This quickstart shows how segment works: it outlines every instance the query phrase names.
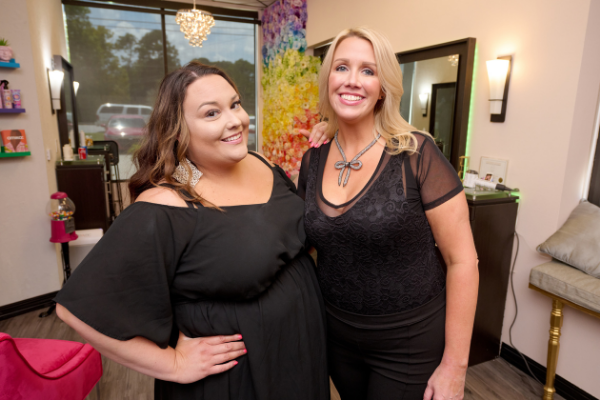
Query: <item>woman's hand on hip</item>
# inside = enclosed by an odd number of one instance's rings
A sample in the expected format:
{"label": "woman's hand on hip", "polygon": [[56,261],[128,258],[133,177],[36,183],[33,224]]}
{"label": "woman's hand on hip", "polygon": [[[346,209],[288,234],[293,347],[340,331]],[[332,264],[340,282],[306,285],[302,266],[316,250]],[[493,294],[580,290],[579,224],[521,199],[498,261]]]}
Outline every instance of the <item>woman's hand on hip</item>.
{"label": "woman's hand on hip", "polygon": [[425,400],[463,400],[464,396],[464,390],[466,375],[466,368],[457,365],[445,364],[443,361],[436,369],[429,380],[423,398]]}
{"label": "woman's hand on hip", "polygon": [[325,120],[313,126],[312,130],[310,131],[303,129],[299,129],[299,132],[307,138],[311,147],[317,148],[326,143],[333,138],[333,136],[329,137],[326,134],[326,129],[328,124]]}
{"label": "woman's hand on hip", "polygon": [[210,375],[222,373],[234,367],[238,363],[235,359],[247,353],[244,342],[240,341],[242,335],[219,336],[195,338],[190,338],[180,332],[179,337],[175,351],[174,381],[180,383],[193,383]]}

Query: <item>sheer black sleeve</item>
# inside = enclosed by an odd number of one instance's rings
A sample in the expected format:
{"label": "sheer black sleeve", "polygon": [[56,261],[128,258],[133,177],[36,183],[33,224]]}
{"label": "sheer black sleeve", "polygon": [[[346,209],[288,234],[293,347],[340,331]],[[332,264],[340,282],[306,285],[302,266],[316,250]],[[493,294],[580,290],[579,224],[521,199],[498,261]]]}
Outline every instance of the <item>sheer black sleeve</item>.
{"label": "sheer black sleeve", "polygon": [[427,210],[437,207],[452,198],[463,190],[462,183],[453,167],[436,145],[432,139],[421,134],[416,134],[418,141],[422,142],[419,147],[417,158],[416,179],[424,209]]}
{"label": "sheer black sleeve", "polygon": [[150,203],[139,202],[133,204],[123,211],[102,238],[77,268],[55,299],[79,319],[105,335],[120,340],[128,340],[138,336],[145,337],[163,348],[167,347],[173,324],[173,317],[170,296],[170,288],[179,260],[184,252],[195,228],[197,214],[194,209],[164,206]]}
{"label": "sheer black sleeve", "polygon": [[304,155],[302,159],[301,168],[299,173],[298,186],[297,194],[305,201],[307,179],[310,163],[310,158],[312,150],[313,149],[309,149]]}

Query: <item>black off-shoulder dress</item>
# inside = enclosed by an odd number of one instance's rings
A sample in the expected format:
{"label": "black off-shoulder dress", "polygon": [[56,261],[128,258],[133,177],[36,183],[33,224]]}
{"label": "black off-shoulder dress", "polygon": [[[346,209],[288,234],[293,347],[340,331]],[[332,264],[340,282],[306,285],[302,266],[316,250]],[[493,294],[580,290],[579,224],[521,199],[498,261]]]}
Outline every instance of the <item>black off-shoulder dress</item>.
{"label": "black off-shoulder dress", "polygon": [[248,351],[231,370],[190,384],[155,380],[155,399],[215,400],[329,400],[325,344],[324,311],[312,260],[304,250],[303,200],[295,194],[294,186],[279,167],[268,167],[273,170],[274,182],[270,200],[263,204],[222,207],[224,212],[207,208],[175,207],[136,201],[124,211],[73,274],[55,300],[83,321],[105,335],[124,341],[139,336],[149,339],[162,348],[176,345],[179,330],[190,338],[241,333]]}

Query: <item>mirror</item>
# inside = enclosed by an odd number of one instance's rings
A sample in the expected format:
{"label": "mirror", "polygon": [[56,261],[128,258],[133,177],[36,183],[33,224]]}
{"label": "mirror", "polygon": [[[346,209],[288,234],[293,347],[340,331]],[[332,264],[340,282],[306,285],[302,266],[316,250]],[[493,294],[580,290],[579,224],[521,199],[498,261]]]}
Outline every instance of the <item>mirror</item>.
{"label": "mirror", "polygon": [[454,111],[458,70],[458,54],[450,56],[401,64],[403,75],[403,83],[404,93],[402,98],[400,111],[403,118],[418,129],[429,132],[434,138],[438,147],[450,161],[454,116]]}
{"label": "mirror", "polygon": [[465,156],[472,78],[476,41],[473,37],[453,42],[397,53],[397,57],[403,73],[403,81],[404,93],[401,101],[400,110],[403,118],[418,129],[431,133],[441,151],[458,172],[461,156]]}
{"label": "mirror", "polygon": [[61,109],[57,111],[57,116],[59,131],[60,145],[61,153],[63,145],[69,144],[73,147],[76,155],[79,145],[79,133],[77,116],[77,110],[73,83],[74,79],[73,68],[70,63],[66,61],[61,55],[55,55],[53,58],[55,69],[61,69],[64,73],[64,77],[61,89]]}

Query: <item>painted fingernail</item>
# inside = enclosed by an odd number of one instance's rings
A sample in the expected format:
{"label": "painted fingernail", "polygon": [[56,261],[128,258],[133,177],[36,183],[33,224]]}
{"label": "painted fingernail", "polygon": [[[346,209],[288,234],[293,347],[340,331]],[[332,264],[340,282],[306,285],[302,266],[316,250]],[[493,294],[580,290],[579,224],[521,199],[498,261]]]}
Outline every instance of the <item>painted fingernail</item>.
{"label": "painted fingernail", "polygon": [[238,360],[237,362],[236,360],[234,365],[238,365]]}
{"label": "painted fingernail", "polygon": [[329,141],[330,140],[326,140],[323,144],[327,144]]}
{"label": "painted fingernail", "polygon": [[242,339],[242,335],[240,333],[238,336],[238,339]]}
{"label": "painted fingernail", "polygon": [[247,349],[244,349],[244,353],[247,353]]}

